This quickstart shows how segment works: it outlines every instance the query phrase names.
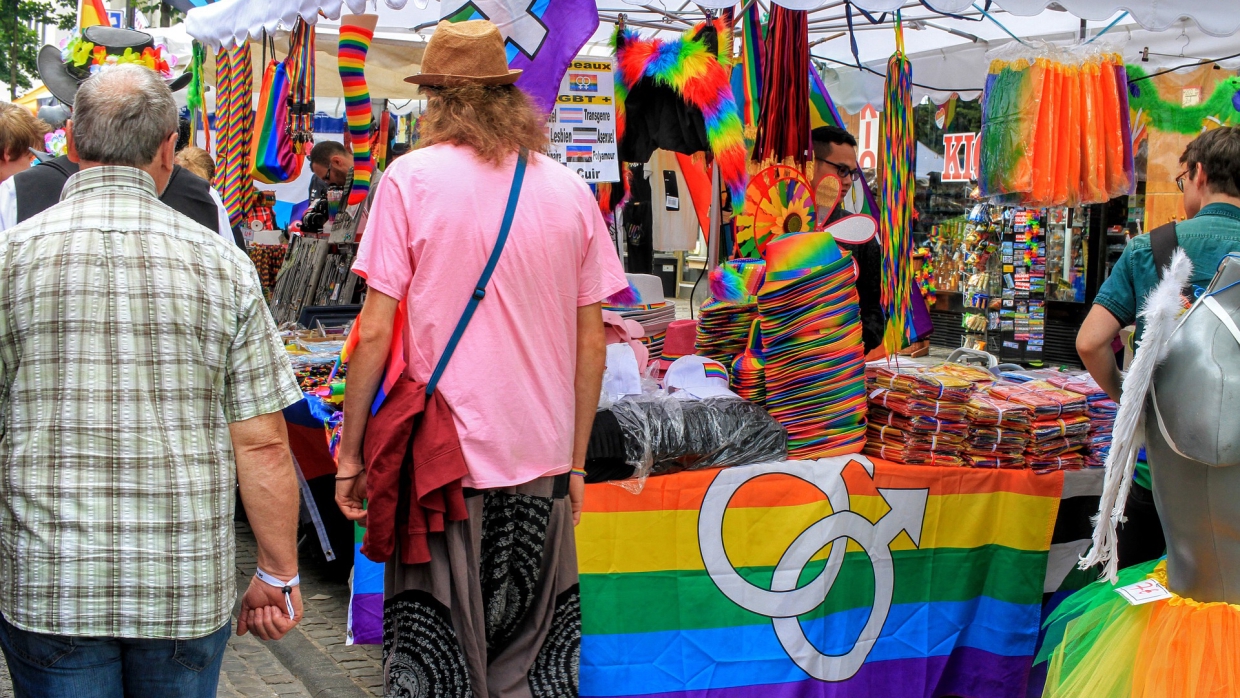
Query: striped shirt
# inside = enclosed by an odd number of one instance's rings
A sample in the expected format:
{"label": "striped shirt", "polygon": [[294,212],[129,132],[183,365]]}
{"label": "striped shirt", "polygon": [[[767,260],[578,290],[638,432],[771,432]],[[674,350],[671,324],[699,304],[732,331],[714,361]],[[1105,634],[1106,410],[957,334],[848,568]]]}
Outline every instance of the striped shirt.
{"label": "striped shirt", "polygon": [[302,397],[263,297],[255,268],[243,251],[160,202],[151,176],[131,167],[95,167],[73,174],[62,191],[61,203],[5,233],[0,248],[0,612],[17,627],[37,633],[183,640],[207,635],[227,623],[236,592],[233,528],[235,466],[228,424],[277,411]]}

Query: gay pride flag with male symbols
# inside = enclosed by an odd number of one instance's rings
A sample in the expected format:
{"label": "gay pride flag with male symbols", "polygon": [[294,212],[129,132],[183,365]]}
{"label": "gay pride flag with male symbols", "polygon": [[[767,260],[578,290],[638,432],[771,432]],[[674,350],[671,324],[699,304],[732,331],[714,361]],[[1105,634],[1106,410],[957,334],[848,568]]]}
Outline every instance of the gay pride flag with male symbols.
{"label": "gay pride flag with male symbols", "polygon": [[1064,473],[904,466],[858,455],[651,476],[639,495],[609,484],[590,485],[577,535],[582,613],[580,695],[599,697],[718,698],[783,697],[928,698],[953,694],[975,698],[1023,698],[1036,644],[1049,549],[1063,485]]}

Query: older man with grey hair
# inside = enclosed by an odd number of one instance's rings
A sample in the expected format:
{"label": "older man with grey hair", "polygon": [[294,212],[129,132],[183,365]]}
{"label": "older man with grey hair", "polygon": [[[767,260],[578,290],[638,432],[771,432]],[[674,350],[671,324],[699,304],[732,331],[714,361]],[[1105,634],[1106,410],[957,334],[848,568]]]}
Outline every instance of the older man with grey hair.
{"label": "older man with grey hair", "polygon": [[70,157],[81,165],[63,188],[60,203],[6,232],[0,246],[0,422],[0,638],[17,696],[110,696],[214,697],[237,589],[232,521],[235,479],[258,543],[258,571],[243,597],[237,631],[277,640],[301,619],[295,539],[299,494],[280,410],[302,396],[263,298],[257,272],[242,250],[157,199],[172,173],[179,118],[171,93],[155,73],[133,64],[106,68],[81,85],[67,130]]}

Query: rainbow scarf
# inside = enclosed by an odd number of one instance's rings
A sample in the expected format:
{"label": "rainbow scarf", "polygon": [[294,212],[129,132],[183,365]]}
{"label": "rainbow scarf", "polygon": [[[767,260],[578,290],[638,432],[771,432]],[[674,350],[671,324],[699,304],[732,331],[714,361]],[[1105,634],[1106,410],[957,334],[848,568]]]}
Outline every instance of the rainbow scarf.
{"label": "rainbow scarf", "polygon": [[370,147],[371,103],[364,72],[366,56],[373,36],[373,29],[345,22],[340,25],[337,60],[345,101],[347,122],[354,160],[353,178],[348,200],[350,206],[362,203],[368,196],[373,166]]}
{"label": "rainbow scarf", "polygon": [[[584,512],[576,532],[581,602],[580,695],[680,698],[827,697],[887,698],[891,696],[967,695],[976,698],[1023,698],[1037,640],[1050,543],[1063,489],[1064,473],[907,466],[856,456],[689,472],[649,478],[639,495],[609,484],[588,485]],[[837,574],[826,571],[831,549],[802,549],[809,561],[798,569],[793,542],[825,545],[844,530],[867,539],[865,550],[849,539]],[[790,656],[789,648],[799,648],[800,661],[815,671],[841,669],[828,682],[814,678]],[[777,584],[801,592],[784,594],[773,609],[769,590]],[[879,621],[863,633],[873,611]],[[778,574],[777,563],[793,566]],[[873,476],[862,466],[872,461]]]}
{"label": "rainbow scarf", "polygon": [[[689,104],[702,112],[711,149],[720,168],[721,178],[731,195],[735,207],[739,207],[744,200],[747,172],[744,130],[730,83],[732,33],[730,24],[720,18],[709,22],[702,22],[676,40],[642,39],[634,29],[619,29],[612,38],[618,69],[618,79],[615,84],[617,125],[616,131],[617,141],[623,141],[625,131],[625,101],[630,89],[645,77],[672,89]],[[708,36],[713,32],[717,50],[709,51]]]}
{"label": "rainbow scarf", "polygon": [[219,50],[216,57],[217,75],[216,117],[217,139],[217,167],[214,184],[229,214],[230,224],[235,227],[241,224],[250,208],[254,197],[254,190],[249,173],[250,140],[253,132],[254,113],[252,107],[252,68],[249,44],[243,44],[237,47]]}
{"label": "rainbow scarf", "polygon": [[913,280],[911,231],[915,182],[916,146],[911,95],[911,63],[903,51],[902,28],[897,24],[897,51],[888,62],[882,127],[882,146],[879,159],[879,173],[883,204],[879,218],[879,237],[883,252],[882,285],[881,300],[888,318],[883,344],[891,356],[907,346],[915,339],[910,301]]}
{"label": "rainbow scarf", "polygon": [[[392,336],[383,376],[383,381],[379,387],[371,407],[372,416],[376,414],[407,366],[405,355],[403,337],[406,320],[406,300],[400,300],[394,318]],[[360,339],[361,316],[359,315],[352,326],[328,381],[330,385],[340,367],[347,364]]]}
{"label": "rainbow scarf", "polygon": [[742,20],[741,80],[743,85],[744,103],[743,113],[745,137],[750,140],[755,137],[759,115],[759,105],[761,93],[762,59],[765,50],[764,46],[763,29],[759,17],[757,3],[752,3],[746,11]]}

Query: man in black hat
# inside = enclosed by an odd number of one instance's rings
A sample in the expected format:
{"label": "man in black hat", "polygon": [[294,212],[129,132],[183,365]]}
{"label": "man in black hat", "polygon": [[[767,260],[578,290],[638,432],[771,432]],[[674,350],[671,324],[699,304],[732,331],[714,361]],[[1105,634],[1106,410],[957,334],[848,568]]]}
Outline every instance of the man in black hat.
{"label": "man in black hat", "polygon": [[[58,203],[63,185],[80,168],[67,156],[61,156],[44,162],[0,183],[0,232],[22,222]],[[177,165],[160,200],[207,228],[218,231],[226,238],[239,240],[229,223],[228,214],[207,182]],[[93,55],[79,66],[73,60],[63,61],[61,49],[47,44],[40,52],[37,61],[40,77],[50,92],[64,104],[72,107],[78,87],[91,73],[95,59]],[[155,50],[152,37],[144,32],[100,26],[85,28],[77,41],[82,52],[94,54],[93,48],[102,47],[106,56],[123,56],[127,49],[140,56],[147,49]],[[188,71],[180,76],[165,80],[171,90],[176,91],[185,87],[193,76]]]}

